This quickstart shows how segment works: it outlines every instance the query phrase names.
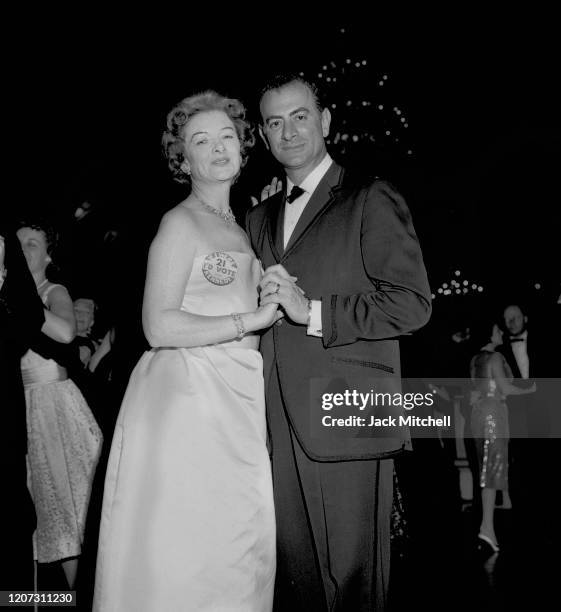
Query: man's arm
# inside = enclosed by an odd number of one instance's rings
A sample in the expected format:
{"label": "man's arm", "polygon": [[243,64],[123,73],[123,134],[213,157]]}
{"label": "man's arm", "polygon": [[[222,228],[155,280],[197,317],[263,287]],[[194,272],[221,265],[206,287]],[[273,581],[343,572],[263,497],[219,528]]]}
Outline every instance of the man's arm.
{"label": "man's arm", "polygon": [[325,347],[346,345],[362,339],[372,340],[396,337],[422,327],[429,320],[431,309],[431,294],[418,240],[414,230],[410,213],[402,196],[385,183],[377,182],[371,186],[364,205],[361,238],[361,246],[365,268],[374,288],[370,292],[350,295],[322,295],[322,316],[323,342]]}

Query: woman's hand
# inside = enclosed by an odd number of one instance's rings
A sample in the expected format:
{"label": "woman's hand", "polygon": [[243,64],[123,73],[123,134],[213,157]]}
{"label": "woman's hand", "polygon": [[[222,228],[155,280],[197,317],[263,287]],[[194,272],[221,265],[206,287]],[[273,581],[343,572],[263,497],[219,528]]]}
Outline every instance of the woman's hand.
{"label": "woman's hand", "polygon": [[253,196],[251,196],[252,206],[256,206],[259,202],[263,202],[270,197],[282,190],[282,181],[273,176],[270,184],[266,185],[263,189],[260,196],[260,200],[259,200]]}
{"label": "woman's hand", "polygon": [[309,313],[309,301],[304,292],[295,282],[297,278],[290,275],[281,264],[268,267],[260,283],[261,290],[260,299],[260,304],[265,305],[275,303],[280,305],[290,320],[296,323],[304,325],[308,323]]}
{"label": "woman's hand", "polygon": [[273,303],[265,305],[260,305],[252,315],[253,317],[253,321],[254,331],[268,328],[284,316],[283,312],[277,308],[279,304]]}

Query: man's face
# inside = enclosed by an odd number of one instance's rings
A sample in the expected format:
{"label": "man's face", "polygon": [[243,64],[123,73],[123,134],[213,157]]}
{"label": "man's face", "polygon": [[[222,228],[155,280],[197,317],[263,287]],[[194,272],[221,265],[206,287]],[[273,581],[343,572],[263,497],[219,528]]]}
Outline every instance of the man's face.
{"label": "man's face", "polygon": [[524,331],[527,318],[523,314],[521,310],[518,306],[512,305],[506,308],[504,312],[504,319],[505,325],[507,329],[511,335],[518,335]]}
{"label": "man's face", "polygon": [[277,89],[266,92],[261,100],[260,107],[263,123],[261,133],[275,158],[281,163],[286,170],[295,170],[304,178],[319,164],[327,152],[324,139],[329,134],[330,118],[329,109],[324,109],[321,113],[317,108],[312,91],[304,84],[298,81],[294,81]]}

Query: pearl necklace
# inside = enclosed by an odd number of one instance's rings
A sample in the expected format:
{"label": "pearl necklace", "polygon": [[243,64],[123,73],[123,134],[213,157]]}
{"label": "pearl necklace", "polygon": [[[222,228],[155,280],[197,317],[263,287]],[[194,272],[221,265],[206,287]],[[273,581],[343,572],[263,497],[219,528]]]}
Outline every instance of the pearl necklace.
{"label": "pearl necklace", "polygon": [[48,279],[45,278],[37,287],[37,289],[38,293],[40,289],[47,283],[48,283]]}
{"label": "pearl necklace", "polygon": [[195,196],[197,200],[207,211],[212,213],[218,216],[228,224],[232,224],[236,223],[236,219],[230,207],[225,211],[216,208],[202,201],[199,197]]}

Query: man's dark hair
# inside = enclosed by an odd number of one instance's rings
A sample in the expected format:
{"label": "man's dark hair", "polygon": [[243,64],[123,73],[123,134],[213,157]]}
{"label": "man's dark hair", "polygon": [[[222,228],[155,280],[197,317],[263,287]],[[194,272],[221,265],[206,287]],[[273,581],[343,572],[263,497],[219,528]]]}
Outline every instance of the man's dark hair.
{"label": "man's dark hair", "polygon": [[523,316],[527,316],[529,308],[527,304],[523,301],[519,299],[516,299],[504,302],[501,313],[504,318],[504,312],[510,307],[516,307],[521,311]]}
{"label": "man's dark hair", "polygon": [[300,74],[293,72],[285,72],[281,73],[276,73],[264,83],[260,90],[259,99],[259,104],[266,93],[273,90],[277,90],[293,82],[298,82],[308,87],[312,93],[316,106],[319,112],[322,112],[325,107],[325,104],[320,91],[315,82],[309,80]]}

